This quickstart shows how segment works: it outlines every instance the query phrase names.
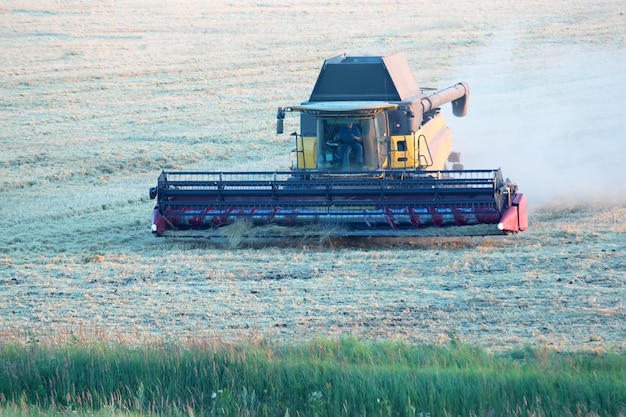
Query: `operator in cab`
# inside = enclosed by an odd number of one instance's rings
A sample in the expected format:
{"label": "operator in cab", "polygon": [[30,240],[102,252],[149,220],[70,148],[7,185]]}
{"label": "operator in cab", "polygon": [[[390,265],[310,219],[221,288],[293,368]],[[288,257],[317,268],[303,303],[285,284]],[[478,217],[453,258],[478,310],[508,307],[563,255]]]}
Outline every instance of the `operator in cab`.
{"label": "operator in cab", "polygon": [[338,152],[342,161],[342,169],[345,171],[349,170],[350,166],[350,155],[354,154],[354,163],[360,168],[362,167],[364,162],[363,155],[362,134],[359,128],[352,123],[349,123],[348,125],[341,128],[334,139],[339,143],[338,148]]}

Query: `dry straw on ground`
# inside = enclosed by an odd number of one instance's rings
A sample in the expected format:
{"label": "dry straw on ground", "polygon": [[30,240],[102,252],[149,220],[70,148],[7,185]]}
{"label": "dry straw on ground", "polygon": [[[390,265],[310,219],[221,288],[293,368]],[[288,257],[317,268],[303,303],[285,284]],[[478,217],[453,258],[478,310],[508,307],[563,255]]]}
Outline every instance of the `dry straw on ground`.
{"label": "dry straw on ground", "polygon": [[[443,1],[415,8],[415,2],[294,2],[152,5],[136,1],[91,4],[80,0],[43,5],[17,1],[0,7],[2,55],[0,59],[0,231],[0,336],[28,340],[66,334],[107,339],[137,340],[202,338],[237,340],[262,337],[291,341],[322,335],[354,334],[361,337],[401,339],[416,342],[442,342],[453,338],[495,349],[529,343],[568,349],[625,349],[625,234],[623,110],[626,96],[626,11],[622,2],[539,2],[495,5],[488,1],[465,3]],[[291,139],[274,134],[275,107],[295,104],[307,99],[323,59],[342,52],[383,54],[405,51],[420,85],[442,87],[466,80],[472,88],[469,116],[457,120],[444,108],[466,168],[499,167],[527,193],[531,207],[530,231],[509,237],[444,235],[429,229],[420,238],[322,239],[314,243],[252,247],[242,244],[242,230],[230,229],[226,248],[201,239],[169,240],[150,236],[148,187],[153,186],[161,169],[246,170],[289,169]],[[297,118],[287,119],[285,131],[297,130]]]}

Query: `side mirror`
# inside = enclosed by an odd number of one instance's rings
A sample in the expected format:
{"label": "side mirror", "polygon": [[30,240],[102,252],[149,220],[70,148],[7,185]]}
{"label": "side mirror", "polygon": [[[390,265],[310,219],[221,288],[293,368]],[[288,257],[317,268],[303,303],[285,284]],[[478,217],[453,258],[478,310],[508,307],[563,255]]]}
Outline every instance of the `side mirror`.
{"label": "side mirror", "polygon": [[285,112],[283,108],[282,107],[278,107],[277,116],[277,126],[276,133],[281,135],[284,131],[284,124]]}
{"label": "side mirror", "polygon": [[406,116],[410,132],[414,133],[414,132],[418,131],[422,123],[422,114],[421,110],[414,107],[421,106],[419,102],[413,102],[410,107],[406,113]]}

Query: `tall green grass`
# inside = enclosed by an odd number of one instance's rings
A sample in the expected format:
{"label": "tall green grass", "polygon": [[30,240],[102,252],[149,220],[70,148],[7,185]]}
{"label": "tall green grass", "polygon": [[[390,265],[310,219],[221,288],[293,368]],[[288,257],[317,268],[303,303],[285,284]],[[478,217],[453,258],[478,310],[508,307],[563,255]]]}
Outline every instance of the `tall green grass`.
{"label": "tall green grass", "polygon": [[479,348],[465,345],[419,346],[388,342],[366,342],[346,338],[337,340],[319,340],[293,345],[276,345],[266,342],[246,345],[208,344],[156,344],[137,347],[115,344],[75,342],[58,346],[41,344],[19,345],[11,343],[0,345],[0,415],[19,416],[71,414],[92,415],[300,416],[621,416],[626,412],[626,356],[622,354],[559,353],[555,351],[529,348],[492,355]]}

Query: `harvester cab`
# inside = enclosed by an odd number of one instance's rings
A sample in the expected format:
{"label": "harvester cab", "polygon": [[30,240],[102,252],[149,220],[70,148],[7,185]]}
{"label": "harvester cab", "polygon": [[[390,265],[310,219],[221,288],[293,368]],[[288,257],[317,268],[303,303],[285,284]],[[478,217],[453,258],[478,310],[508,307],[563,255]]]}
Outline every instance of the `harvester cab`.
{"label": "harvester cab", "polygon": [[414,79],[404,54],[385,56],[336,56],[324,62],[309,100],[298,105],[278,108],[277,134],[283,133],[285,116],[290,113],[300,114],[300,131],[292,134],[295,139],[295,160],[291,171],[245,172],[161,172],[156,187],[150,188],[150,197],[158,199],[152,217],[152,231],[157,235],[191,229],[215,229],[243,219],[255,225],[276,224],[285,226],[330,225],[342,235],[398,235],[398,229],[418,231],[423,226],[460,226],[482,224],[498,225],[493,230],[508,233],[522,231],[527,228],[526,199],[513,182],[503,178],[500,169],[463,170],[458,152],[452,152],[452,137],[440,109],[443,104],[451,103],[453,115],[461,117],[467,113],[469,88],[465,82],[440,90],[421,89]]}
{"label": "harvester cab", "polygon": [[[426,95],[413,78],[406,59],[402,53],[389,56],[361,56],[355,57],[342,55],[326,60],[323,65],[312,93],[308,101],[296,106],[279,108],[277,116],[277,133],[282,133],[285,116],[289,112],[299,112],[301,133],[295,135],[296,143],[294,151],[297,158],[292,169],[304,171],[312,170],[345,172],[385,170],[427,169],[442,170],[448,168],[461,169],[460,154],[451,151],[451,134],[440,111],[440,105],[451,102],[455,116],[464,116],[467,112],[469,89],[467,84],[463,83]],[[346,131],[348,125],[360,134],[348,139],[341,133]]]}

